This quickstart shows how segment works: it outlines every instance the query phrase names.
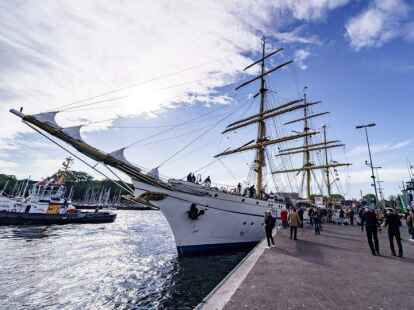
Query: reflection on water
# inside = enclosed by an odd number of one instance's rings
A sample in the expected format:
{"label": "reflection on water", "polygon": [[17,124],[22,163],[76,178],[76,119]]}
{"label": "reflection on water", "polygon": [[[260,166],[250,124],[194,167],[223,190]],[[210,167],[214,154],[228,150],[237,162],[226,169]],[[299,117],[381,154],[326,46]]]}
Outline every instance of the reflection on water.
{"label": "reflection on water", "polygon": [[118,211],[117,221],[111,224],[50,226],[0,227],[0,248],[1,258],[0,281],[0,306],[5,309],[84,309],[89,308],[110,309],[191,309],[201,301],[211,290],[243,257],[246,253],[241,253],[225,256],[178,258],[172,234],[165,219],[158,211]]}

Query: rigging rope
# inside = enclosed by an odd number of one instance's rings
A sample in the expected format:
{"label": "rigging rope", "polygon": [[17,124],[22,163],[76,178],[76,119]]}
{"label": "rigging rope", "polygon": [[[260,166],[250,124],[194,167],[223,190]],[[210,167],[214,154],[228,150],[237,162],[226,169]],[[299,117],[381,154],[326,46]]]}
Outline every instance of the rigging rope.
{"label": "rigging rope", "polygon": [[[65,109],[58,111],[60,112],[71,111],[69,112],[78,111],[83,111],[89,109],[87,108],[83,108],[86,107],[109,101],[114,101],[110,99],[106,99],[106,100],[97,101],[84,103],[76,105],[74,105]],[[170,89],[200,82],[210,79],[212,74],[217,75],[222,73],[220,72],[215,72],[206,77],[202,79],[193,80],[170,85],[162,88],[154,89],[154,91],[161,91]],[[229,86],[235,83],[231,83],[224,86]],[[121,98],[126,98],[129,96],[125,96]],[[174,98],[179,98],[179,96],[178,96]]]}
{"label": "rigging rope", "polygon": [[[106,99],[95,101],[87,104],[90,105],[99,104],[101,103],[110,102],[127,98],[129,96],[120,96],[122,97],[118,97]],[[77,109],[82,107],[73,106],[75,107],[67,107],[69,108],[59,110],[59,112],[72,112],[83,111],[86,109]]]}
{"label": "rigging rope", "polygon": [[[172,127],[167,127],[169,128],[160,131],[154,134],[144,138],[141,138],[133,142],[126,146],[125,145],[125,149],[132,147],[139,143],[147,140],[152,138],[163,134],[167,132],[170,132],[171,130],[172,129],[184,126],[196,120],[198,120],[206,116],[218,111],[219,110],[213,110],[192,119],[179,123]],[[226,108],[229,106],[225,106],[222,108]],[[224,114],[219,114],[221,115],[225,114],[223,113]]]}
{"label": "rigging rope", "polygon": [[316,179],[316,175],[314,171],[312,170],[311,172],[314,178],[320,193],[320,195],[324,196],[323,195],[323,191],[321,185],[319,183],[317,177]]}
{"label": "rigging rope", "polygon": [[[208,163],[200,168],[199,167],[196,171],[195,169],[193,173],[197,173],[204,170],[206,168],[216,163],[219,159],[220,158],[215,158]],[[182,177],[182,178],[179,179],[184,179],[187,177],[185,176]]]}
{"label": "rigging rope", "polygon": [[127,188],[130,189],[131,192],[134,192],[134,190],[130,188],[128,184],[121,179],[118,174],[115,173],[108,165],[104,164],[104,165],[107,169],[109,171]]}
{"label": "rigging rope", "polygon": [[[284,169],[288,168],[292,169],[294,167],[292,157],[291,155],[288,155],[286,160],[286,157],[282,156],[280,162],[281,160],[282,168],[285,168]],[[277,136],[283,136],[283,131],[282,126],[278,126],[278,123],[276,118],[272,118],[273,125],[273,129],[274,129]],[[295,191],[294,190],[292,183],[291,176],[289,173],[286,176],[291,192]],[[276,106],[277,99],[275,99],[275,96],[276,92],[271,91],[271,95],[273,100],[275,102],[274,104],[268,103],[270,104],[270,108],[275,108]],[[285,148],[288,146],[288,143],[284,142],[280,144],[280,145]],[[296,188],[298,192],[299,190],[299,185],[296,181]],[[288,159],[290,164],[289,168],[286,164],[286,161]]]}
{"label": "rigging rope", "polygon": [[273,184],[276,192],[280,192],[280,190],[275,179],[275,175],[273,174],[272,173],[273,168],[272,166],[272,162],[270,157],[271,155],[269,157],[269,152],[266,150],[265,152],[266,158],[269,164],[270,170],[270,174],[273,181]]}
{"label": "rigging rope", "polygon": [[197,65],[193,65],[183,69],[164,74],[139,82],[135,82],[125,86],[117,88],[95,95],[71,102],[71,103],[61,106],[61,109],[66,109],[67,107],[82,103],[101,97],[118,92],[139,86],[150,83],[154,81],[159,80],[173,76],[178,75],[184,72],[193,70],[204,66],[212,63],[221,61],[228,56],[203,63]]}
{"label": "rigging rope", "polygon": [[157,167],[158,168],[162,166],[180,153],[186,149],[196,141],[215,128],[223,121],[229,117],[233,114],[233,111],[230,111],[230,112],[214,124],[212,128],[208,128],[208,129],[204,131],[199,135],[181,148],[175,152],[169,157],[160,163]]}
{"label": "rigging rope", "polygon": [[[211,145],[213,143],[206,143],[205,145],[204,143],[202,147],[195,150],[187,154],[187,156],[207,147]],[[253,99],[249,97],[240,103],[240,106],[235,106],[234,109],[238,108],[239,107],[241,108],[242,106],[251,100]],[[240,110],[242,113],[243,116],[249,109],[250,105],[247,104],[245,108],[245,109]],[[223,135],[221,135],[220,142],[220,144],[223,138]],[[237,111],[234,115],[234,116],[238,115]],[[217,125],[213,126],[216,127],[216,126]],[[219,114],[222,115],[224,114]],[[232,113],[231,111],[230,113]],[[214,129],[213,127],[212,129]],[[214,142],[215,144],[215,141]]]}
{"label": "rigging rope", "polygon": [[234,174],[233,173],[230,169],[231,168],[228,168],[218,157],[218,162],[222,165],[229,174],[235,181],[237,183],[238,181]]}

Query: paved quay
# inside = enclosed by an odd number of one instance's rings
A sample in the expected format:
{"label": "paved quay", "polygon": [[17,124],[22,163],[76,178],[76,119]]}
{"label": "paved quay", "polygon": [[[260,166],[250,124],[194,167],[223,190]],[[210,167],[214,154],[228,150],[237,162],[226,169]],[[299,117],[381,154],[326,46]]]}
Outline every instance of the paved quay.
{"label": "paved quay", "polygon": [[[386,230],[379,234],[381,256],[372,256],[366,240],[366,234],[357,226],[324,225],[320,236],[315,236],[310,226],[298,231],[298,241],[290,240],[286,229],[278,232],[275,239],[276,247],[267,250],[263,242],[253,251],[251,255],[208,296],[200,307],[202,309],[224,309],[228,310],[251,309],[331,309],[372,309],[414,309],[414,244],[403,241],[404,258],[393,257],[390,251]],[[406,237],[406,227],[402,227],[403,236]]]}

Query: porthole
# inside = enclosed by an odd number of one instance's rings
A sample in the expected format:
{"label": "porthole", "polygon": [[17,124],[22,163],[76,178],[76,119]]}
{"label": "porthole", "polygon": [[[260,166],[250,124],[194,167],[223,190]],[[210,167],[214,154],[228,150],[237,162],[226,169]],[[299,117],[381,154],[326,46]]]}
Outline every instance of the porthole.
{"label": "porthole", "polygon": [[214,197],[218,197],[218,194],[214,194]]}
{"label": "porthole", "polygon": [[245,202],[245,199],[242,199],[241,202]]}
{"label": "porthole", "polygon": [[246,225],[247,223],[248,222],[243,222],[243,225]]}
{"label": "porthole", "polygon": [[253,226],[254,224],[254,222],[251,222],[250,225]]}
{"label": "porthole", "polygon": [[256,201],[257,206],[259,203],[259,201]]}

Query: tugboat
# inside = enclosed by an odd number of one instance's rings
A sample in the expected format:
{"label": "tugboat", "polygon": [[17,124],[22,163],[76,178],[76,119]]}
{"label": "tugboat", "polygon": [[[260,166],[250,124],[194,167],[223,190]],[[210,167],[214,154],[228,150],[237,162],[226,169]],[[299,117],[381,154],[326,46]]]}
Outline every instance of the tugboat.
{"label": "tugboat", "polygon": [[28,197],[16,197],[12,198],[1,195],[0,199],[0,225],[41,225],[66,224],[77,223],[81,224],[86,223],[109,223],[114,222],[116,218],[116,214],[108,212],[98,212],[97,208],[94,212],[82,212],[76,209],[72,204],[70,198],[65,195],[66,191],[64,184],[64,177],[70,163],[67,159],[63,165],[65,169],[54,176],[34,184]]}

